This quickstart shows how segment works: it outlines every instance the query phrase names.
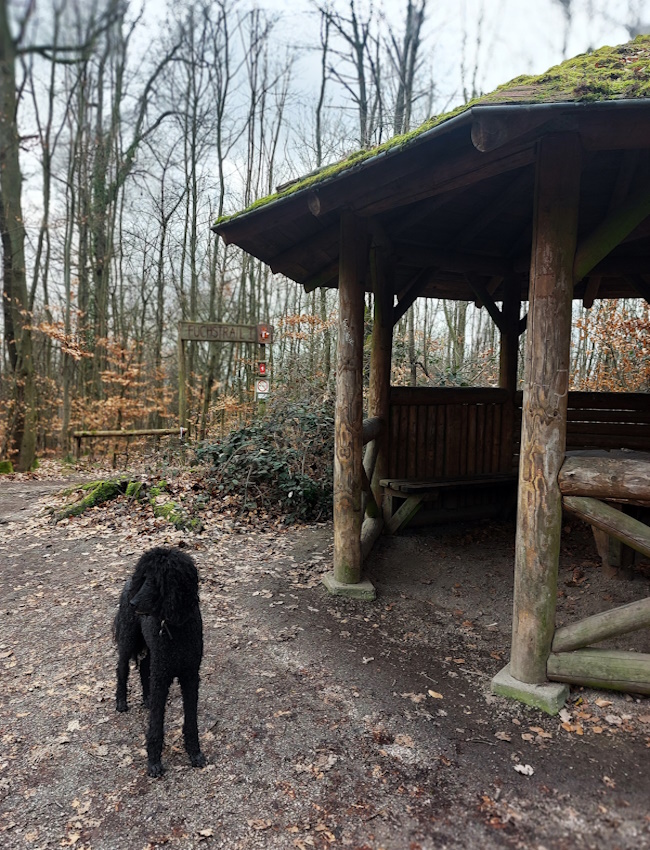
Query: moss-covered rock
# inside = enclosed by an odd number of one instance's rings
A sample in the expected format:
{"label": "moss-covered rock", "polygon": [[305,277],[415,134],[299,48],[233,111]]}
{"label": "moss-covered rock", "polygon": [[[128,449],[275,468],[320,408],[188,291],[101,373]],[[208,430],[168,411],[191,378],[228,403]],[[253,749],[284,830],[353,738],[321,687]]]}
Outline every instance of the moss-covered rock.
{"label": "moss-covered rock", "polygon": [[61,510],[55,513],[54,518],[57,522],[63,519],[80,515],[90,509],[124,494],[129,482],[123,479],[111,479],[92,482],[83,485],[81,489],[85,494],[82,498],[66,506]]}
{"label": "moss-covered rock", "polygon": [[0,475],[5,474],[13,474],[14,470],[12,462],[9,460],[0,460]]}

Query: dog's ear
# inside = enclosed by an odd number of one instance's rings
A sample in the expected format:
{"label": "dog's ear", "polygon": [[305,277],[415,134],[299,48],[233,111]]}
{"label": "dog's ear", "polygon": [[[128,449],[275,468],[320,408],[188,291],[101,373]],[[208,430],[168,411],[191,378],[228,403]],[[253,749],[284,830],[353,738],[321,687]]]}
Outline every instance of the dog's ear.
{"label": "dog's ear", "polygon": [[177,550],[170,550],[169,555],[169,568],[164,571],[164,591],[162,595],[162,606],[161,617],[171,624],[181,624],[187,620],[198,603],[198,574],[194,562],[188,555]]}
{"label": "dog's ear", "polygon": [[153,561],[151,551],[146,551],[139,559],[136,565],[131,581],[129,592],[130,599],[134,597],[142,587],[147,577],[148,572],[150,572],[153,565]]}

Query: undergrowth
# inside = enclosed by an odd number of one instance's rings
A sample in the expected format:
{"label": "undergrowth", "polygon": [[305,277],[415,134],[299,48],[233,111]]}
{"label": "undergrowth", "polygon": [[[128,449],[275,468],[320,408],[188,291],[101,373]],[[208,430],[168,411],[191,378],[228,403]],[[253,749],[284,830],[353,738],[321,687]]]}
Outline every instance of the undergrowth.
{"label": "undergrowth", "polygon": [[213,498],[228,495],[239,500],[241,512],[252,514],[259,512],[284,516],[286,523],[330,518],[332,514],[332,478],[334,435],[333,405],[327,403],[318,409],[294,403],[276,401],[270,404],[264,417],[247,426],[232,432],[217,442],[203,444],[197,450],[197,459],[210,465],[206,486]]}

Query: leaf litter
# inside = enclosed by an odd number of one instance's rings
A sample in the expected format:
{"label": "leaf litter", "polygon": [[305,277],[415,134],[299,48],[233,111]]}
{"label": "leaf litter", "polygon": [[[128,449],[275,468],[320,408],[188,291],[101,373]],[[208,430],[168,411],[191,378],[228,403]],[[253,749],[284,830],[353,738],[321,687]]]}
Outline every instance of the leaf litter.
{"label": "leaf litter", "polygon": [[[434,572],[413,592],[401,578],[393,589],[384,575],[379,602],[368,606],[349,600],[330,601],[320,589],[321,575],[331,568],[331,526],[324,523],[289,528],[275,518],[242,519],[230,504],[203,508],[201,531],[178,530],[153,513],[152,508],[120,497],[90,513],[52,525],[47,509],[64,501],[57,491],[30,501],[29,487],[44,488],[56,479],[45,477],[11,481],[12,503],[0,542],[3,628],[0,640],[3,699],[0,709],[3,751],[0,761],[0,842],[15,847],[65,846],[103,850],[127,846],[171,846],[272,847],[379,846],[400,848],[406,830],[421,848],[435,848],[463,829],[468,847],[489,846],[493,829],[519,839],[533,833],[551,845],[564,827],[563,801],[569,792],[557,766],[567,739],[573,742],[565,757],[582,763],[581,780],[587,790],[590,760],[580,741],[602,742],[603,757],[628,741],[619,769],[592,775],[605,794],[626,786],[622,779],[649,744],[647,702],[585,691],[554,720],[489,695],[489,679],[508,655],[507,633],[494,632],[494,623],[506,620],[475,608],[450,581],[448,603]],[[114,651],[110,639],[110,622],[121,587],[142,548],[159,544],[187,545],[199,561],[206,640],[200,713],[201,733],[211,761],[205,771],[191,771],[184,760],[178,691],[168,705],[167,777],[158,784],[143,777],[145,712],[136,704],[124,719],[113,710]],[[593,824],[583,846],[634,846],[649,829],[633,799],[618,827],[586,797],[580,802]],[[554,787],[549,797],[535,793],[521,806],[522,778],[508,778],[513,755],[515,772],[535,765],[525,788]],[[173,497],[192,500],[198,476],[180,473]],[[491,736],[502,758],[481,767],[481,743]],[[29,509],[16,516],[17,485]],[[481,532],[463,538],[462,545],[481,545]],[[141,800],[155,813],[149,823],[142,821]],[[421,675],[446,687],[421,687]],[[406,539],[387,543],[382,551],[411,543]],[[643,778],[627,795],[644,792]],[[444,699],[445,710],[427,708]],[[201,798],[199,809],[187,804]]]}

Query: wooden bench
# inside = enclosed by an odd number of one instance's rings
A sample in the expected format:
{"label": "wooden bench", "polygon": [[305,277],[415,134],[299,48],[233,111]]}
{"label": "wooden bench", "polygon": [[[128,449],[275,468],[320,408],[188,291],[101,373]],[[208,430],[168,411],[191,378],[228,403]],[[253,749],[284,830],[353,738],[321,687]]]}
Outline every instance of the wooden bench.
{"label": "wooden bench", "polygon": [[[389,534],[395,534],[406,526],[420,510],[424,502],[439,502],[443,494],[470,488],[499,487],[513,485],[517,477],[515,472],[509,473],[490,473],[448,478],[406,479],[389,478],[379,480],[384,493],[384,514],[386,530]],[[393,498],[404,501],[393,514]],[[503,500],[503,505],[508,505],[508,500]]]}

